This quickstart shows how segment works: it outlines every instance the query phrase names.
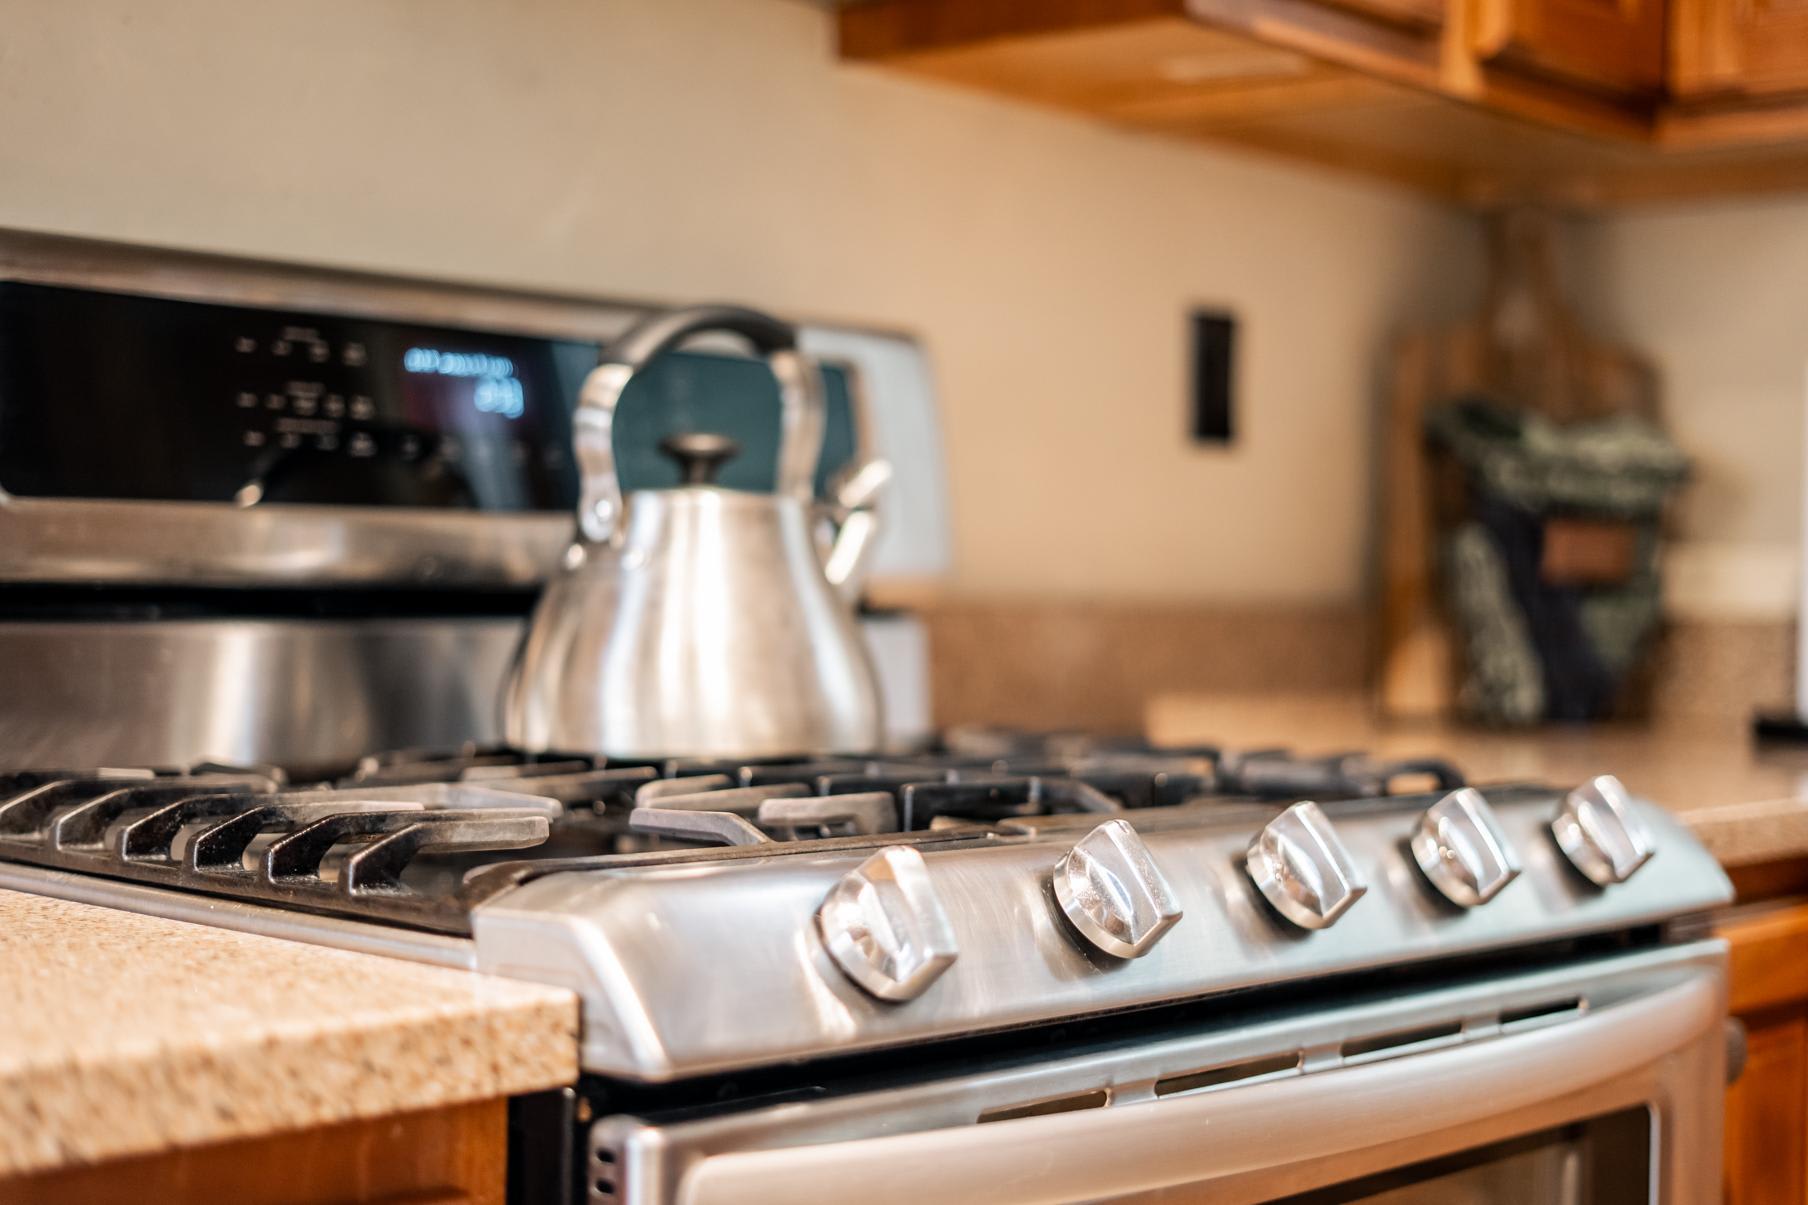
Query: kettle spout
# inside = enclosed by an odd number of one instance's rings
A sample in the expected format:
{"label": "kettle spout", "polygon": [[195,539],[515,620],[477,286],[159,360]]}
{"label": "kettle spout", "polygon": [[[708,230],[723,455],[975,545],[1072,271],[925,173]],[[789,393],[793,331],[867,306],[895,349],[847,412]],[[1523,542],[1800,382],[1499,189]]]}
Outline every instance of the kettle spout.
{"label": "kettle spout", "polygon": [[893,476],[892,466],[884,459],[874,458],[840,477],[827,504],[828,517],[834,528],[834,536],[823,559],[824,573],[829,583],[851,607],[857,601],[880,533],[879,500]]}

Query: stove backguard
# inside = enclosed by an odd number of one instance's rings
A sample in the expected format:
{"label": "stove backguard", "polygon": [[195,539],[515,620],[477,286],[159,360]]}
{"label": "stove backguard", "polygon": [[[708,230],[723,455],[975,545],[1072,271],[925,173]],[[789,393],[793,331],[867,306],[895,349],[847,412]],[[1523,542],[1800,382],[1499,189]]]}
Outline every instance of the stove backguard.
{"label": "stove backguard", "polygon": [[359,618],[206,618],[114,622],[0,621],[0,661],[13,688],[0,694],[0,755],[7,766],[186,765],[202,759],[301,766],[341,763],[373,748],[455,744],[496,734],[496,699],[523,622],[516,616],[413,616]]}
{"label": "stove backguard", "polygon": [[[494,737],[496,690],[533,596],[572,537],[569,405],[598,348],[648,311],[648,303],[536,294],[0,231],[0,660],[16,688],[0,699],[0,765],[192,762],[203,758],[309,764],[405,745],[451,745]],[[822,364],[830,414],[818,485],[873,450],[897,466],[873,563],[873,580],[931,581],[948,568],[950,549],[936,402],[923,350],[899,334],[806,324],[803,349]],[[616,446],[627,485],[660,486],[676,475],[656,446],[673,429],[721,430],[744,446],[723,480],[736,488],[764,488],[776,439],[777,388],[761,364],[730,344],[701,344],[666,362],[643,386],[649,405],[625,403]],[[884,684],[903,729],[927,727],[921,631],[900,637],[895,623],[872,625],[897,678]]]}
{"label": "stove backguard", "polygon": [[[0,618],[0,660],[12,688],[0,693],[0,767],[186,765],[205,760],[302,768],[348,764],[373,750],[489,743],[500,739],[498,699],[532,596],[494,595],[462,612],[415,610],[367,615],[175,613],[173,617],[114,619]],[[860,620],[885,696],[888,743],[901,748],[921,741],[929,732],[926,635],[919,619],[884,613]]]}
{"label": "stove backguard", "polygon": [[[545,578],[569,538],[576,483],[569,436],[570,405],[599,348],[651,308],[646,303],[548,295],[213,257],[0,231],[0,582],[233,587],[532,588]],[[908,336],[806,323],[802,347],[821,364],[828,412],[818,491],[843,467],[877,452],[895,465],[872,576],[923,582],[947,571],[950,549],[936,401],[924,353]],[[663,436],[683,429],[727,433],[743,448],[721,477],[730,488],[769,489],[777,435],[777,387],[762,365],[732,343],[703,343],[665,361],[625,397],[615,444],[627,488],[671,484],[677,471],[657,450]]]}

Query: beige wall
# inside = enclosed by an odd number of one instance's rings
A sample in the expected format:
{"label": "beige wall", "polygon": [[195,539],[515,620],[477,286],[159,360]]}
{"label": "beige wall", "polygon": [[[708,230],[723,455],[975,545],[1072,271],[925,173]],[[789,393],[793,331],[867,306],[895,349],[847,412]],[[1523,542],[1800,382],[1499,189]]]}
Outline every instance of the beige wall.
{"label": "beige wall", "polygon": [[[817,316],[914,329],[930,346],[944,394],[961,591],[1339,601],[1359,596],[1367,553],[1372,406],[1382,344],[1395,323],[1468,302],[1477,270],[1472,223],[1402,194],[1250,158],[1115,132],[1075,119],[836,65],[825,13],[791,0],[326,0],[293,6],[223,0],[0,0],[0,224],[281,257],[670,299],[737,298]],[[1182,312],[1192,302],[1232,306],[1243,318],[1239,444],[1227,454],[1184,445]]]}
{"label": "beige wall", "polygon": [[1679,439],[1697,460],[1698,476],[1683,499],[1671,584],[1674,608],[1684,615],[1767,618],[1792,612],[1802,512],[1803,417],[1808,405],[1808,200],[1789,198],[1641,210],[1581,224],[1576,229],[1577,271],[1592,316],[1606,330],[1651,354],[1662,372],[1667,416]]}

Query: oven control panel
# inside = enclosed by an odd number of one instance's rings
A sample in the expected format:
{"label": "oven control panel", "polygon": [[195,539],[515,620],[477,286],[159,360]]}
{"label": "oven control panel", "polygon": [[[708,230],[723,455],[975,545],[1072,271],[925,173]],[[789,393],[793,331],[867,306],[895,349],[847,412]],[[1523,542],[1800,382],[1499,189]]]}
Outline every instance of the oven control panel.
{"label": "oven control panel", "polygon": [[[570,509],[576,498],[576,470],[571,448],[571,406],[600,349],[592,342],[8,281],[0,282],[0,490],[21,497],[436,508],[505,512]],[[624,396],[617,428],[617,454],[627,489],[675,484],[678,472],[656,452],[660,439],[679,430],[712,430],[733,436],[743,449],[719,480],[733,488],[770,489],[778,429],[778,390],[761,363],[740,357],[679,354],[659,363]],[[854,454],[846,381],[826,368],[830,432],[819,476],[825,478]]]}

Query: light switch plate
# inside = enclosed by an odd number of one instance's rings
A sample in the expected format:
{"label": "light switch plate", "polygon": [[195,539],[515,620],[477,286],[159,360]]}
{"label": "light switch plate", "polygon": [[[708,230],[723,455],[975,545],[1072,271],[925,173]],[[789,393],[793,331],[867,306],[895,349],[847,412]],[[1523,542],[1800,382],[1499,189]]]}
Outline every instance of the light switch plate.
{"label": "light switch plate", "polygon": [[1192,440],[1197,444],[1230,445],[1235,437],[1234,397],[1234,358],[1236,319],[1230,312],[1199,309],[1190,313],[1191,363],[1191,400],[1190,427]]}

